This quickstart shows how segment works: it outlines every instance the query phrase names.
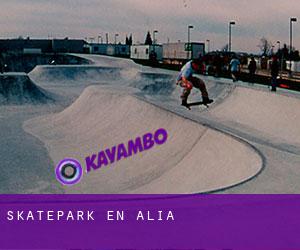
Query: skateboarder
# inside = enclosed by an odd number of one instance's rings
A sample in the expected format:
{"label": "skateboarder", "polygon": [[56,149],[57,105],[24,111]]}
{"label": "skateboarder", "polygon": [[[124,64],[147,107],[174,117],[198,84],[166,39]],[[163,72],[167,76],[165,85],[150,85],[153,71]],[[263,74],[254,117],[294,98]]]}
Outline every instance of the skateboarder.
{"label": "skateboarder", "polygon": [[210,99],[209,99],[207,90],[205,84],[202,80],[198,78],[193,76],[200,68],[202,63],[200,59],[195,59],[186,63],[181,70],[180,73],[177,78],[177,82],[176,84],[182,86],[183,90],[181,97],[182,101],[182,105],[186,107],[189,107],[187,101],[188,97],[190,94],[193,87],[194,87],[200,90],[202,95],[203,105],[208,104],[214,102]]}

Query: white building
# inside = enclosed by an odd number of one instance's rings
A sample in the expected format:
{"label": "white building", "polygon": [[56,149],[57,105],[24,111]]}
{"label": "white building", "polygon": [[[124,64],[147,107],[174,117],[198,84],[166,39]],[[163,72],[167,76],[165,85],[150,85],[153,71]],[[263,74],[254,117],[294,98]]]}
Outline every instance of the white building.
{"label": "white building", "polygon": [[94,54],[99,54],[103,55],[114,56],[129,57],[130,55],[130,47],[129,45],[121,44],[103,44],[105,43],[99,44],[95,43],[91,43],[87,45],[89,50],[89,53]]}
{"label": "white building", "polygon": [[164,61],[171,63],[171,62],[176,61],[181,61],[185,60],[196,59],[204,55],[205,53],[205,44],[203,43],[193,43],[195,42],[190,43],[190,45],[187,43],[180,42],[178,43],[169,43],[163,44],[163,57]]}
{"label": "white building", "polygon": [[151,60],[152,57],[155,57],[157,61],[161,61],[162,59],[163,53],[162,46],[160,45],[132,45],[130,51],[130,58],[137,60]]}
{"label": "white building", "polygon": [[287,60],[286,65],[287,70],[291,70],[293,72],[299,73],[300,71],[300,62],[298,61],[288,61]]}

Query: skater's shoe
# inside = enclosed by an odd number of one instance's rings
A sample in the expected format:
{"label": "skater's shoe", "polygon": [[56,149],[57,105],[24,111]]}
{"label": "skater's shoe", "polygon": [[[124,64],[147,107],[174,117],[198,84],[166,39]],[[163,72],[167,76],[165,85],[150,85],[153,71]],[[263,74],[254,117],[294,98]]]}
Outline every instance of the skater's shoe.
{"label": "skater's shoe", "polygon": [[188,109],[191,110],[191,109],[186,100],[182,100],[182,104],[180,104]]}
{"label": "skater's shoe", "polygon": [[276,88],[271,88],[272,93],[273,92],[276,92]]}
{"label": "skater's shoe", "polygon": [[212,103],[214,101],[211,99],[208,98],[210,97],[202,97],[203,101],[203,103],[204,105]]}
{"label": "skater's shoe", "polygon": [[187,100],[182,100],[182,104],[180,105],[187,107],[188,107],[188,105]]}

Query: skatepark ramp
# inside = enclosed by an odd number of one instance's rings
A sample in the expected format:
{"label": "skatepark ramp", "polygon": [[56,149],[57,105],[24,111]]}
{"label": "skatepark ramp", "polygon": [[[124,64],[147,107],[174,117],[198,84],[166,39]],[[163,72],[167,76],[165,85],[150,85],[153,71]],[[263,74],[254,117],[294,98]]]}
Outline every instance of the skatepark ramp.
{"label": "skatepark ramp", "polygon": [[0,74],[0,104],[17,104],[17,105],[26,103],[31,104],[45,103],[51,101],[51,99],[48,95],[46,91],[37,86],[29,77],[26,73],[6,73],[4,74]]}
{"label": "skatepark ramp", "polygon": [[225,124],[230,124],[234,121],[236,129],[240,129],[249,134],[257,134],[279,144],[294,145],[300,145],[300,130],[299,126],[300,114],[300,100],[299,95],[294,94],[283,94],[271,93],[268,91],[241,87],[237,87],[223,103],[212,110],[211,115],[222,121]]}
{"label": "skatepark ramp", "polygon": [[174,90],[176,86],[175,85],[174,75],[165,73],[145,72],[140,70],[129,61],[127,66],[124,61],[122,67],[97,65],[55,65],[37,66],[30,74],[31,79],[43,85],[58,84],[112,84],[121,81],[123,86],[128,86],[136,88],[148,95],[171,94]]}
{"label": "skatepark ramp", "polygon": [[89,83],[91,82],[94,83],[97,81],[113,81],[117,79],[120,79],[121,75],[121,69],[116,67],[103,66],[85,65],[48,65],[46,66],[38,66],[30,73],[30,77],[35,81],[41,83],[47,84],[56,83],[72,83],[76,84],[84,82]]}
{"label": "skatepark ramp", "polygon": [[23,127],[28,132],[34,135],[44,142],[51,158],[55,164],[67,157],[78,159],[85,167],[85,156],[96,154],[102,150],[123,143],[150,132],[154,132],[160,128],[164,128],[168,133],[168,139],[165,144],[140,153],[84,175],[81,182],[71,187],[63,187],[66,193],[183,193],[193,193],[206,192],[232,186],[253,178],[262,168],[262,160],[255,150],[247,144],[227,135],[211,129],[140,100],[124,91],[118,91],[100,86],[91,86],[86,88],[79,98],[70,106],[60,113],[35,118],[26,122]]}
{"label": "skatepark ramp", "polygon": [[[138,89],[144,93],[150,95],[156,95],[161,94],[163,95],[172,93],[175,88],[175,81],[176,73],[165,70],[142,66],[128,59],[119,58],[106,56],[94,55],[83,55],[84,58],[93,62],[93,67],[109,67],[118,69],[119,74],[117,75],[113,74],[114,79],[109,78],[109,80],[122,81],[122,85],[127,85]],[[104,81],[106,79],[106,75],[101,76],[101,81]]]}
{"label": "skatepark ramp", "polygon": [[144,93],[150,95],[159,95],[157,94],[166,95],[171,94],[174,90],[176,86],[175,86],[174,82],[175,82],[174,76],[170,74],[157,73],[139,72],[136,76],[131,83],[131,86],[137,88]]}

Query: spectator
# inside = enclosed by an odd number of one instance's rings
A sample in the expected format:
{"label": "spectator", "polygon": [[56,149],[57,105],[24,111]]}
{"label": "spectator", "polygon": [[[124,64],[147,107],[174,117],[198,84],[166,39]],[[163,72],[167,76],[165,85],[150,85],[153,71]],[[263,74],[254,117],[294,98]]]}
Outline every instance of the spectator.
{"label": "spectator", "polygon": [[251,57],[251,60],[248,67],[249,73],[250,82],[253,82],[254,80],[255,74],[257,69],[257,65],[255,60],[254,57]]}
{"label": "spectator", "polygon": [[277,78],[279,74],[279,64],[278,60],[276,56],[274,56],[272,57],[271,68],[271,91],[276,91],[277,85]]}
{"label": "spectator", "polygon": [[217,54],[214,59],[215,75],[215,77],[220,77],[222,70],[222,60],[220,56],[220,55]]}
{"label": "spectator", "polygon": [[240,62],[235,55],[234,55],[230,63],[231,77],[232,75],[233,82],[234,82],[238,81],[238,78],[240,70]]}

